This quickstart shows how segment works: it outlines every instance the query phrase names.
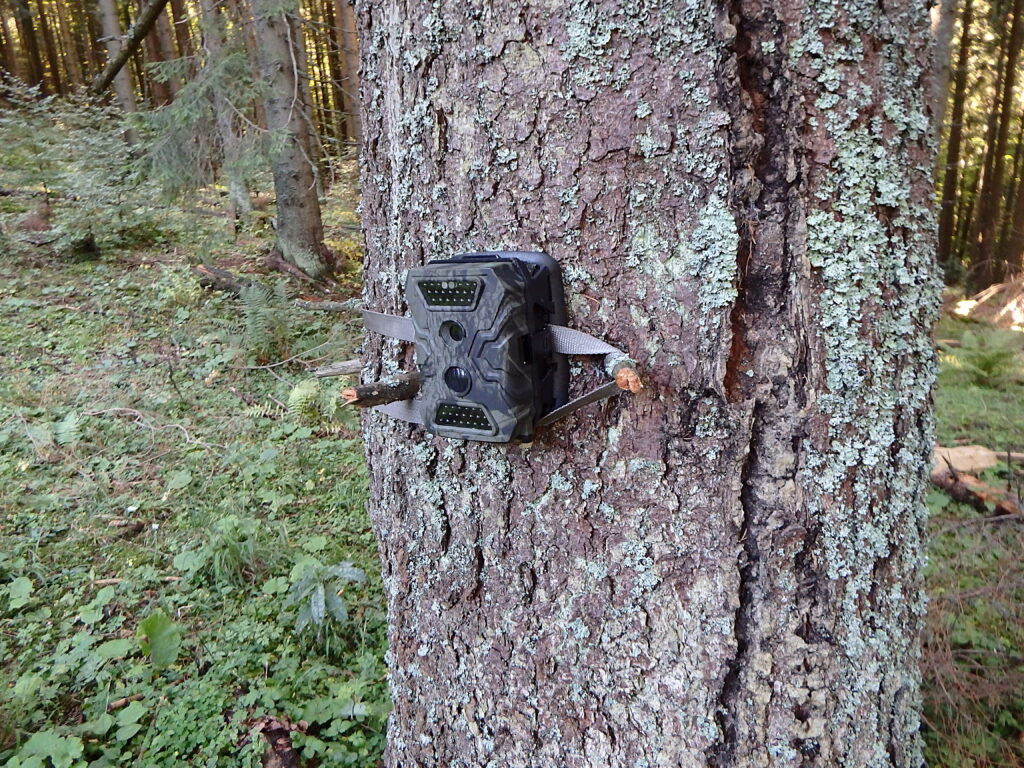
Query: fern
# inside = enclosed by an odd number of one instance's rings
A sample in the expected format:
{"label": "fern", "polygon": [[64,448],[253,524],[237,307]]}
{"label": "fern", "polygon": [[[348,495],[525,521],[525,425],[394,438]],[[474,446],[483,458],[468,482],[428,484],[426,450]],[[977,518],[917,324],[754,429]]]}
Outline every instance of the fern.
{"label": "fern", "polygon": [[1015,335],[992,332],[985,334],[978,334],[968,332],[963,335],[962,346],[957,355],[961,368],[967,372],[976,386],[999,388],[1018,374],[1020,342]]}
{"label": "fern", "polygon": [[281,281],[272,288],[259,283],[253,283],[241,289],[239,296],[244,316],[244,337],[246,345],[260,358],[265,361],[274,356],[287,357],[290,332],[287,312],[288,304],[288,290]]}
{"label": "fern", "polygon": [[79,442],[81,437],[80,432],[81,419],[77,412],[70,412],[62,419],[54,424],[53,429],[53,437],[57,444],[62,447],[73,447]]}
{"label": "fern", "polygon": [[277,419],[283,416],[285,412],[281,406],[273,402],[271,403],[259,403],[248,407],[245,411],[246,415],[252,418],[258,418]]}
{"label": "fern", "polygon": [[318,406],[320,391],[320,383],[318,379],[308,379],[296,385],[290,392],[287,403],[289,414],[294,418],[298,419],[316,417],[319,411]]}

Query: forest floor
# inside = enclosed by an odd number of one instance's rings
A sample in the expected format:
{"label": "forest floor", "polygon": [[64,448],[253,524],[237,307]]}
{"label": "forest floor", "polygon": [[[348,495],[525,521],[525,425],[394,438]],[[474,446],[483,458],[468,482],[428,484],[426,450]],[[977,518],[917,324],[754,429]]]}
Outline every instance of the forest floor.
{"label": "forest floor", "polygon": [[[269,289],[237,297],[200,289],[184,255],[196,254],[240,272],[253,272],[259,237],[232,242],[221,219],[175,213],[153,243],[77,263],[10,242],[0,261],[0,666],[0,766],[57,766],[258,765],[269,740],[287,732],[304,765],[373,766],[379,760],[387,711],[384,608],[375,542],[364,511],[367,485],[357,418],[336,408],[340,379],[311,380],[309,368],[355,357],[356,320],[295,309],[273,275],[252,274]],[[327,218],[343,241],[351,206]],[[16,200],[0,198],[10,221],[25,212]]]}
{"label": "forest floor", "polygon": [[[108,251],[94,260],[76,261],[0,238],[0,625],[0,763],[11,766],[258,765],[269,743],[289,738],[305,766],[376,766],[386,718],[384,602],[373,535],[364,511],[367,484],[356,418],[337,406],[338,379],[310,379],[315,366],[355,357],[360,331],[353,318],[298,310],[276,275],[259,274],[258,235],[233,241],[220,219],[177,211],[148,233],[147,242]],[[931,494],[930,611],[924,666],[929,763],[953,768],[1024,763],[1022,522],[994,520],[935,491]],[[941,444],[978,443],[1000,451],[1024,445],[1023,338],[946,318],[937,334],[961,344],[942,353],[937,432]],[[266,289],[235,296],[200,289],[187,264],[197,258],[256,278]],[[327,214],[335,242],[357,262],[351,199],[337,201]],[[30,199],[0,198],[0,220],[10,225],[34,205]],[[982,480],[1001,487],[1015,482],[1015,470],[1004,462],[986,471]]]}

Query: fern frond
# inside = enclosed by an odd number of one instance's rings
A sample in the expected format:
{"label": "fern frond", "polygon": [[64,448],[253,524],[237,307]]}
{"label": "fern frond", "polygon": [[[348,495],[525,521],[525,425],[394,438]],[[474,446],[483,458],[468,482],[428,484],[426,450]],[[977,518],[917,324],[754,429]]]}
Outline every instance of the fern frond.
{"label": "fern frond", "polygon": [[80,432],[81,418],[77,412],[72,411],[59,421],[54,424],[53,429],[53,437],[57,444],[62,447],[72,447],[78,443],[81,437]]}
{"label": "fern frond", "polygon": [[315,416],[317,411],[317,402],[320,391],[320,381],[314,378],[303,381],[296,385],[289,394],[287,406],[289,413],[293,418]]}
{"label": "fern frond", "polygon": [[245,411],[246,415],[252,418],[263,418],[276,419],[284,416],[284,410],[276,403],[260,403],[249,406]]}

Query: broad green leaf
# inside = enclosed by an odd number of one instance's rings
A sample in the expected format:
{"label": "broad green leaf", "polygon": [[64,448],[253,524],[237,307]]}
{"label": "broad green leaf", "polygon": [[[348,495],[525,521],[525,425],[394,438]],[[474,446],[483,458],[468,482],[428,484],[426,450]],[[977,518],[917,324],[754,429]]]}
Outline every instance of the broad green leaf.
{"label": "broad green leaf", "polygon": [[325,549],[328,543],[328,538],[323,535],[315,535],[307,538],[301,545],[302,549],[313,554],[315,554]]}
{"label": "broad green leaf", "polygon": [[7,590],[9,598],[9,605],[11,609],[15,609],[20,608],[27,604],[34,589],[33,582],[27,577],[22,576],[16,578],[8,585]]}
{"label": "broad green leaf", "polygon": [[335,592],[328,592],[326,595],[326,608],[329,615],[339,622],[345,622],[348,617],[346,604]]}
{"label": "broad green leaf", "polygon": [[323,623],[325,615],[325,591],[322,583],[317,583],[311,596],[310,602],[311,614],[313,621],[318,625]]}
{"label": "broad green leaf", "polygon": [[115,720],[113,716],[107,713],[103,713],[96,719],[82,724],[82,731],[93,735],[100,736],[104,735],[113,727]]}
{"label": "broad green leaf", "polygon": [[366,578],[365,573],[362,569],[355,567],[351,562],[345,561],[331,566],[329,572],[333,577],[354,582],[365,582]]}
{"label": "broad green leaf", "polygon": [[[61,736],[51,731],[43,731],[33,734],[23,747],[21,751],[23,755],[44,758],[49,758],[53,768],[71,768],[77,759],[83,755],[84,749],[83,742],[78,737],[70,736]],[[22,763],[23,766],[31,763]]]}
{"label": "broad green leaf", "polygon": [[129,654],[135,645],[130,639],[115,639],[100,644],[95,650],[96,655],[105,660],[123,657]]}
{"label": "broad green leaf", "polygon": [[272,595],[285,593],[288,589],[288,578],[278,576],[268,579],[263,585],[261,590],[264,595]]}
{"label": "broad green leaf", "polygon": [[134,736],[141,730],[142,726],[138,724],[131,724],[118,728],[115,734],[116,741],[126,741]]}
{"label": "broad green leaf", "polygon": [[117,723],[120,727],[137,723],[148,711],[148,707],[139,701],[133,701],[117,713]]}
{"label": "broad green leaf", "polygon": [[168,476],[167,490],[179,490],[188,486],[192,481],[192,475],[190,471],[186,469],[172,471]]}
{"label": "broad green leaf", "polygon": [[110,585],[101,589],[90,603],[80,609],[78,616],[79,620],[86,624],[92,624],[98,622],[104,615],[103,608],[113,600],[115,593],[115,588]]}
{"label": "broad green leaf", "polygon": [[209,558],[209,553],[205,550],[189,550],[178,553],[173,560],[173,565],[175,569],[191,573],[197,571],[205,565]]}
{"label": "broad green leaf", "polygon": [[140,638],[143,652],[149,655],[155,668],[163,668],[169,666],[176,661],[181,642],[181,632],[179,627],[162,612],[157,610],[140,623],[137,634]]}

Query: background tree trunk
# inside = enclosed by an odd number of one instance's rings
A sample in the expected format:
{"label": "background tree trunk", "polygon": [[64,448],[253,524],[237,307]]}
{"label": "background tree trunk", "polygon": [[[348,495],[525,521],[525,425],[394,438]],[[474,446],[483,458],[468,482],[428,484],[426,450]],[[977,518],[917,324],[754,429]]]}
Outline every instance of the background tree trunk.
{"label": "background tree trunk", "polygon": [[85,83],[80,52],[74,30],[71,22],[73,9],[68,7],[65,3],[59,0],[55,3],[59,31],[63,46],[67,73],[71,88],[82,87]]}
{"label": "background tree trunk", "polygon": [[938,263],[950,274],[954,231],[961,145],[963,134],[964,110],[970,52],[970,29],[972,22],[973,11],[972,0],[965,0],[957,65],[955,72],[953,102],[943,178],[938,241]]}
{"label": "background tree trunk", "polygon": [[[144,58],[144,64],[161,63],[174,57],[170,47],[170,30],[165,21],[165,30],[160,30],[160,19],[165,18],[162,10],[153,20],[148,33],[143,40]],[[155,77],[152,71],[147,67],[145,77],[146,84],[149,90],[154,107],[166,106],[172,102],[176,89],[169,80]],[[137,3],[140,13],[145,8],[146,0],[142,0]]]}
{"label": "background tree trunk", "polygon": [[941,138],[945,117],[949,92],[951,48],[955,26],[958,0],[942,0],[932,8],[932,29],[934,41],[934,61],[932,102],[933,112],[933,133],[937,141]]}
{"label": "background tree trunk", "polygon": [[334,0],[338,38],[345,63],[346,77],[341,86],[349,138],[357,142],[361,142],[362,136],[359,103],[360,96],[359,77],[359,43],[356,31],[355,18],[352,6],[347,0]]}
{"label": "background tree trunk", "polygon": [[[577,7],[378,0],[361,4],[364,155],[362,183],[368,307],[402,313],[402,270],[454,252],[488,248],[545,249],[563,264],[573,324],[634,353],[648,379],[647,391],[583,411],[525,447],[449,441],[374,413],[365,414],[372,503],[389,603],[392,712],[385,763],[391,767],[570,766],[917,766],[921,542],[928,461],[933,354],[929,334],[936,301],[927,74],[930,34],[926,7],[915,2],[835,4],[821,0],[754,0],[677,2],[597,3]],[[369,340],[370,377],[411,366],[410,354],[397,341]]]}
{"label": "background tree trunk", "polygon": [[[229,214],[233,221],[248,215],[252,209],[250,193],[240,167],[242,150],[235,114],[224,93],[221,84],[216,84],[213,89],[214,111],[223,154],[223,171],[226,178],[230,210]],[[212,0],[199,0],[203,22],[203,39],[207,54],[206,67],[214,67],[222,63],[225,56],[227,32],[223,8]]]}
{"label": "background tree trunk", "polygon": [[49,72],[49,78],[54,92],[59,95],[64,93],[60,61],[49,21],[47,17],[46,7],[42,0],[36,0],[36,8],[39,26],[44,45]]}
{"label": "background tree trunk", "polygon": [[38,86],[43,94],[47,93],[39,47],[31,11],[27,0],[12,0],[11,5],[17,28],[19,40],[24,52],[26,65],[25,73],[26,81],[30,86]]}
{"label": "background tree trunk", "polygon": [[20,77],[20,68],[18,62],[18,52],[11,32],[7,20],[4,5],[0,4],[0,40],[2,40],[2,50],[3,54],[2,65],[4,70],[16,77]]}
{"label": "background tree trunk", "polygon": [[980,205],[978,209],[978,233],[972,265],[971,285],[978,290],[1002,279],[1005,273],[1005,266],[995,260],[999,205],[1003,192],[1005,156],[1013,105],[1013,97],[1017,74],[1017,63],[1024,35],[1024,0],[1013,0],[1013,18],[1008,35],[1008,44],[995,141],[991,146],[992,158],[991,173],[986,173],[982,186]]}
{"label": "background tree trunk", "polygon": [[[107,67],[109,68],[120,59],[121,50],[124,44],[115,0],[99,0],[100,18],[107,51]],[[128,112],[136,111],[135,95],[129,71],[123,68],[123,61],[121,66],[113,75],[113,84],[117,102],[123,111]]]}
{"label": "background tree trunk", "polygon": [[272,167],[277,204],[277,246],[283,258],[313,277],[326,276],[334,270],[333,255],[323,242],[323,231],[319,202],[317,196],[313,149],[309,133],[309,119],[303,85],[298,81],[301,57],[296,47],[301,41],[301,32],[295,19],[296,7],[285,10],[278,0],[253,0],[253,15],[255,20],[261,75],[268,91],[264,103],[267,127],[271,134]]}
{"label": "background tree trunk", "polygon": [[170,0],[170,4],[174,33],[177,45],[179,58],[188,58],[194,55],[195,51],[191,36],[191,28],[184,0]]}

